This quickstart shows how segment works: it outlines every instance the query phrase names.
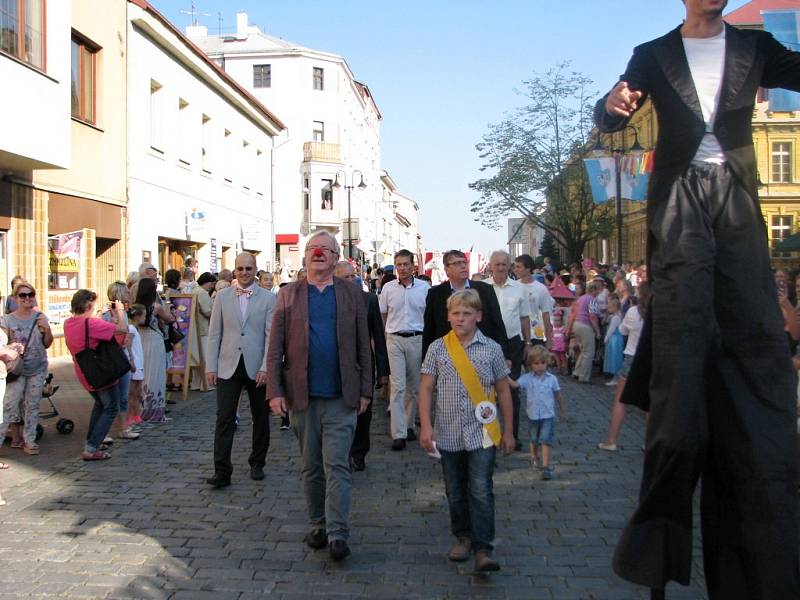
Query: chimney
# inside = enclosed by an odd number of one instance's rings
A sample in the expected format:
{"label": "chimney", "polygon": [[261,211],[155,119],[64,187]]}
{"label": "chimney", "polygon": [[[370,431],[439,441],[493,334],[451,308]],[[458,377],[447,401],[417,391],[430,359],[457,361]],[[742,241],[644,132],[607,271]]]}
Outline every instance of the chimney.
{"label": "chimney", "polygon": [[248,16],[246,12],[242,11],[237,13],[236,18],[236,40],[246,40],[248,36]]}
{"label": "chimney", "polygon": [[200,25],[191,25],[186,27],[186,36],[191,39],[200,39],[208,37],[208,30],[206,26]]}

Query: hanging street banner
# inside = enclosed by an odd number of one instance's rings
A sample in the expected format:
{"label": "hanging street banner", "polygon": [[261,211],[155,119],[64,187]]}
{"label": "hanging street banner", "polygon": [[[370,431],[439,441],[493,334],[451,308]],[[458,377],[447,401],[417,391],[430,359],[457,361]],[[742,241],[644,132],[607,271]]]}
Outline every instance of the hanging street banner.
{"label": "hanging street banner", "polygon": [[[642,201],[646,199],[650,173],[652,169],[653,152],[646,152],[640,155],[632,155],[624,156],[620,159],[621,191],[622,198],[634,201]],[[593,198],[596,203],[602,203],[616,197],[616,158],[612,157],[583,159],[592,192]]]}

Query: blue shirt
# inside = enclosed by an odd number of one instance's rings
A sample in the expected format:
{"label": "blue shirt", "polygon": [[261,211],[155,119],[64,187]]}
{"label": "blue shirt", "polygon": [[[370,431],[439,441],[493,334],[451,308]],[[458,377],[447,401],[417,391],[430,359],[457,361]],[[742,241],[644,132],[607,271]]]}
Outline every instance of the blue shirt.
{"label": "blue shirt", "polygon": [[555,417],[555,394],[561,390],[557,379],[552,373],[546,373],[541,377],[529,372],[520,377],[518,381],[521,388],[524,389],[526,398],[526,410],[529,419],[534,420],[548,419]]}
{"label": "blue shirt", "polygon": [[308,284],[309,333],[308,370],[309,396],[335,398],[341,396],[341,377],[338,353],[337,330],[337,311],[334,285],[329,285],[321,293],[315,285]]}

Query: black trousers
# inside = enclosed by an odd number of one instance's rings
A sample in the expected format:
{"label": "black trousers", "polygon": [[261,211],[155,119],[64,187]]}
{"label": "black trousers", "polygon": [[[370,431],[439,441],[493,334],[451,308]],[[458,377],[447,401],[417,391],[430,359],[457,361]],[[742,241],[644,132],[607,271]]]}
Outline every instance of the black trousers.
{"label": "black trousers", "polygon": [[228,379],[217,379],[217,411],[214,444],[214,457],[215,473],[229,479],[233,471],[231,456],[235,430],[235,418],[240,396],[243,389],[247,390],[252,418],[252,448],[249,460],[250,466],[264,467],[269,444],[270,436],[268,414],[265,397],[266,390],[265,386],[257,388],[254,380],[250,379],[246,371],[242,357],[232,377]]}
{"label": "black trousers", "polygon": [[365,412],[359,415],[358,414],[354,436],[350,452],[350,456],[361,458],[363,460],[370,449],[370,430],[372,418],[372,406],[373,402],[370,402]]}
{"label": "black trousers", "polygon": [[662,587],[669,580],[689,584],[692,549],[692,496],[701,477],[701,516],[705,576],[710,600],[766,600],[799,598],[796,448],[796,377],[792,370],[768,256],[764,224],[758,202],[735,180],[727,166],[691,166],[672,186],[669,197],[653,208],[649,224],[651,247],[649,274],[652,292],[652,371],[649,384],[650,408],[639,507],[622,533],[614,558],[614,569],[622,577],[649,587]]}
{"label": "black trousers", "polygon": [[[520,379],[525,343],[521,336],[516,336],[508,341],[511,364],[511,370],[510,377],[514,380]],[[515,440],[519,441],[519,435],[520,413],[521,408],[520,403],[520,393],[519,389],[512,389],[511,394],[513,410],[513,432]]]}

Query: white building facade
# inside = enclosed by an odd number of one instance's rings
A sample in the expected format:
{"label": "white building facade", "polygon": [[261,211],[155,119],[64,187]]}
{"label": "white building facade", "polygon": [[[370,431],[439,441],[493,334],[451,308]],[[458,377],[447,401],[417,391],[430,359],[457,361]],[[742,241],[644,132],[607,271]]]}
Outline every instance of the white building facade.
{"label": "white building facade", "polygon": [[232,268],[236,253],[247,250],[255,254],[259,268],[272,269],[276,265],[272,240],[272,162],[274,141],[284,127],[281,121],[187,40],[177,29],[145,2],[129,3],[128,46],[129,265],[133,268],[141,262],[152,262],[162,270],[182,267],[187,257],[198,259],[201,272]]}
{"label": "white building facade", "polygon": [[288,137],[277,143],[274,156],[275,250],[281,265],[295,270],[301,266],[303,245],[310,235],[322,229],[333,233],[343,245],[343,254],[361,262],[373,262],[381,252],[396,245],[387,240],[379,249],[374,245],[386,235],[386,213],[390,204],[385,197],[380,158],[380,125],[382,117],[368,87],[355,79],[343,57],[303,47],[269,35],[249,24],[245,13],[238,13],[236,35],[209,36],[204,26],[189,27],[187,34],[215,62],[257,98],[276,112],[287,125]]}

